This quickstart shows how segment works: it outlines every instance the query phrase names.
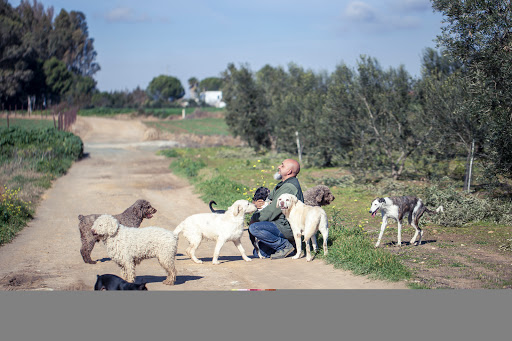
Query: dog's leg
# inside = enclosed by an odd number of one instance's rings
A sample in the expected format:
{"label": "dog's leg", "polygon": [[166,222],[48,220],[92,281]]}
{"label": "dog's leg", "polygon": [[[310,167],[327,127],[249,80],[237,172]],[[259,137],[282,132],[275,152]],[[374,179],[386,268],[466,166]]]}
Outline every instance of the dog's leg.
{"label": "dog's leg", "polygon": [[174,284],[176,280],[176,271],[173,259],[167,260],[164,259],[160,260],[159,258],[159,262],[162,267],[166,270],[168,276],[167,277],[163,282],[163,284],[168,285],[174,285]]}
{"label": "dog's leg", "polygon": [[[311,254],[310,242],[311,238],[315,235],[316,231],[309,227],[306,227],[306,231],[308,231],[304,236],[306,252],[306,259],[308,262],[312,260],[313,258]],[[313,232],[310,231],[314,230],[313,231]]]}
{"label": "dog's leg", "polygon": [[398,238],[397,236],[398,240],[397,243],[398,247],[401,247],[401,233],[402,225],[400,220],[397,220],[398,232]]}
{"label": "dog's leg", "polygon": [[296,255],[293,256],[292,259],[299,259],[301,255],[302,251],[301,238],[301,233],[299,232],[294,232],[294,236],[296,247]]}
{"label": "dog's leg", "polygon": [[215,247],[212,262],[212,264],[217,265],[221,263],[218,260],[219,255],[222,247],[226,241],[225,239],[221,239],[220,236],[217,240],[217,243]]}
{"label": "dog's leg", "polygon": [[189,250],[188,255],[189,253],[190,258],[196,263],[199,264],[204,263],[196,257],[195,252],[199,245],[200,244],[192,244],[191,242],[191,244],[187,250]]}
{"label": "dog's leg", "polygon": [[127,280],[128,276],[128,273],[126,267],[122,265],[120,265],[121,269],[121,278],[125,280]]}
{"label": "dog's leg", "polygon": [[201,235],[197,235],[193,234],[195,235],[186,235],[187,239],[188,239],[190,244],[186,251],[189,256],[195,263],[199,264],[204,263],[196,257],[195,252],[197,248],[198,248],[202,241],[202,237]]}
{"label": "dog's leg", "polygon": [[94,247],[98,239],[94,237],[94,236],[90,231],[86,232],[85,232],[81,229],[80,228],[81,238],[81,247],[80,252],[85,263],[93,264],[97,263],[91,259],[91,254]]}
{"label": "dog's leg", "polygon": [[378,247],[380,243],[385,229],[387,224],[387,216],[384,215],[383,218],[382,222],[379,236],[377,241],[375,245],[375,247]]}
{"label": "dog's leg", "polygon": [[234,240],[233,242],[240,252],[242,256],[242,258],[246,261],[253,261],[249,258],[248,258],[242,245],[240,240]]}
{"label": "dog's leg", "polygon": [[136,276],[135,273],[135,264],[134,260],[127,260],[127,263],[125,267],[126,271],[126,281],[134,284]]}
{"label": "dog's leg", "polygon": [[[415,233],[413,238],[411,239],[410,244],[421,245],[421,242],[423,234],[423,230],[420,228],[419,227],[419,217],[416,216],[411,223],[411,224],[415,229]],[[420,236],[418,241],[417,242],[417,243],[415,242],[418,235]]]}
{"label": "dog's leg", "polygon": [[311,242],[315,253],[317,253],[318,249],[318,245],[316,235],[316,233],[314,233],[311,237]]}
{"label": "dog's leg", "polygon": [[321,232],[323,239],[323,246],[324,256],[328,254],[327,244],[328,236],[328,229],[327,225],[322,225],[322,223],[319,227],[319,231]]}

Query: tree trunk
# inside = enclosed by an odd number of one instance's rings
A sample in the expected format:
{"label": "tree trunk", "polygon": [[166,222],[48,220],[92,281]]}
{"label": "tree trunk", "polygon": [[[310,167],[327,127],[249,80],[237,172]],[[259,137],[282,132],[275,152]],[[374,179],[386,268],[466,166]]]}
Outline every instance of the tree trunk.
{"label": "tree trunk", "polygon": [[474,158],[474,154],[475,142],[473,138],[472,142],[471,147],[468,154],[466,165],[465,177],[464,182],[464,186],[463,190],[469,193],[470,191],[471,183],[472,171]]}
{"label": "tree trunk", "polygon": [[27,110],[29,117],[32,113],[32,97],[29,95],[27,95]]}

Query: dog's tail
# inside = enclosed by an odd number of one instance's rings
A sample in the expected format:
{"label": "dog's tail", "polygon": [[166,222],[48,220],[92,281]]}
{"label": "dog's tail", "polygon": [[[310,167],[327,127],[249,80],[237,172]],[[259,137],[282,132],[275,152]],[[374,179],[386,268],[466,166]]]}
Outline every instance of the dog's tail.
{"label": "dog's tail", "polygon": [[184,227],[183,221],[182,223],[181,223],[175,228],[173,232],[176,237],[179,237],[179,235],[183,229]]}
{"label": "dog's tail", "polygon": [[441,212],[444,212],[444,208],[441,204],[435,211],[429,210],[431,209],[426,209],[425,212],[433,214],[437,214]]}

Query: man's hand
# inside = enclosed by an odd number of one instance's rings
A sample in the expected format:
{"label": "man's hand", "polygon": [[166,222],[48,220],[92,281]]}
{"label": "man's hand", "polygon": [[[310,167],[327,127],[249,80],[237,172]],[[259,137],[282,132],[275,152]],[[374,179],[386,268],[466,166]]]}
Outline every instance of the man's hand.
{"label": "man's hand", "polygon": [[256,206],[259,210],[260,209],[264,206],[265,202],[264,200],[260,199],[258,200],[253,202]]}

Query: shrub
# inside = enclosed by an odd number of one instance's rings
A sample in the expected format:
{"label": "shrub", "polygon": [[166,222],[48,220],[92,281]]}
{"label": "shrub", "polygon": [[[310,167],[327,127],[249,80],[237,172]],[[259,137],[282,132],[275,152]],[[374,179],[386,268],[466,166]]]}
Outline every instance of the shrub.
{"label": "shrub", "polygon": [[31,218],[33,213],[28,203],[18,198],[19,190],[11,190],[4,186],[4,192],[0,194],[0,245],[10,242],[14,238],[15,234],[23,228],[28,220]]}
{"label": "shrub", "polygon": [[435,185],[423,190],[422,197],[425,204],[430,207],[437,207],[442,204],[445,211],[441,214],[433,215],[429,216],[430,220],[435,223],[444,226],[449,226],[460,227],[472,223],[485,221],[494,223],[507,225],[512,224],[512,207],[511,203],[497,199],[487,198],[479,198],[472,194],[463,192],[456,189],[452,186],[442,189]]}
{"label": "shrub", "polygon": [[208,180],[202,182],[197,185],[197,188],[201,194],[201,198],[206,202],[214,199],[218,205],[224,209],[232,205],[234,201],[241,199],[247,199],[242,192],[244,185],[237,183],[224,176],[220,175]]}
{"label": "shrub", "polygon": [[189,158],[181,157],[171,163],[170,167],[175,173],[180,174],[193,178],[197,176],[200,169],[206,167],[206,164],[201,160],[193,160]]}

